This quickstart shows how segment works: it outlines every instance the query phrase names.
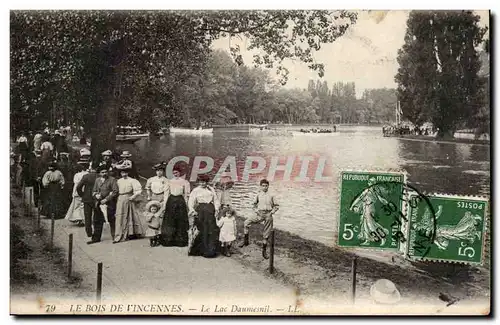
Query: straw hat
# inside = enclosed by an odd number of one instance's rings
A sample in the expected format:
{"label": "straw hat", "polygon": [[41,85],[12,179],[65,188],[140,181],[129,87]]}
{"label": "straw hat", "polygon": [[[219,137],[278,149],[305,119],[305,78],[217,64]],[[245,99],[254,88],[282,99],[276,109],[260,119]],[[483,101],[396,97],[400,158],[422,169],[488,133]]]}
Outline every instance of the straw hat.
{"label": "straw hat", "polygon": [[161,208],[161,204],[160,202],[156,200],[152,200],[152,201],[147,202],[145,206],[145,210],[148,211],[150,211],[150,209],[152,206],[156,206],[158,210]]}
{"label": "straw hat", "polygon": [[89,150],[86,148],[82,148],[80,151],[80,156],[90,156],[91,154],[90,150]]}
{"label": "straw hat", "polygon": [[400,293],[397,289],[394,283],[389,280],[385,279],[379,279],[371,286],[370,290],[370,294],[373,300],[378,303],[383,304],[395,304],[400,301],[401,297]]}
{"label": "straw hat", "polygon": [[129,151],[123,151],[121,155],[119,156],[123,158],[127,158],[132,157],[132,153],[131,155]]}
{"label": "straw hat", "polygon": [[116,168],[121,171],[128,171],[132,169],[132,164],[129,160],[125,160],[120,164],[116,165]]}
{"label": "straw hat", "polygon": [[112,156],[112,154],[111,150],[107,150],[103,152],[100,154],[103,156]]}
{"label": "straw hat", "polygon": [[153,169],[156,170],[160,170],[165,169],[166,165],[165,167],[165,163],[162,162],[162,163],[157,164],[153,166]]}

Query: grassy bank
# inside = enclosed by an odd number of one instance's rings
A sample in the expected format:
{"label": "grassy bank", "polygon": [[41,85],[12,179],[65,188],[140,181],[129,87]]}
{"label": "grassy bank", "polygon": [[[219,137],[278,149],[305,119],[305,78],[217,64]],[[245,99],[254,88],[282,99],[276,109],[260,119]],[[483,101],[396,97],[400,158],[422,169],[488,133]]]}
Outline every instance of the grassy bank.
{"label": "grassy bank", "polygon": [[[394,282],[401,293],[402,297],[408,300],[443,303],[438,299],[440,292],[464,300],[484,299],[490,297],[490,271],[483,268],[478,268],[460,264],[438,263],[411,263],[401,258],[395,258],[388,263],[365,257],[357,256],[357,297],[369,297],[369,287],[378,279],[385,278]],[[296,287],[299,292],[305,295],[320,296],[325,295],[325,291],[335,292],[335,297],[349,299],[351,290],[351,269],[354,253],[347,250],[332,247],[313,241],[305,239],[285,231],[275,230],[275,274],[270,276]],[[234,257],[247,266],[259,270],[268,274],[269,261],[262,258],[260,245],[262,226],[257,225],[250,229],[251,246],[237,249]],[[238,223],[239,232],[242,232],[242,219]]]}
{"label": "grassy bank", "polygon": [[66,297],[74,301],[78,299],[90,300],[92,289],[84,286],[79,274],[73,273],[72,277],[68,278],[66,257],[62,249],[55,247],[49,250],[48,243],[49,234],[42,230],[38,231],[35,217],[27,215],[22,203],[21,194],[15,190],[11,190],[10,237],[10,283],[11,301],[16,301],[17,308],[20,301],[30,305],[36,300],[40,306],[40,312],[46,313],[44,301],[52,297],[62,298]]}

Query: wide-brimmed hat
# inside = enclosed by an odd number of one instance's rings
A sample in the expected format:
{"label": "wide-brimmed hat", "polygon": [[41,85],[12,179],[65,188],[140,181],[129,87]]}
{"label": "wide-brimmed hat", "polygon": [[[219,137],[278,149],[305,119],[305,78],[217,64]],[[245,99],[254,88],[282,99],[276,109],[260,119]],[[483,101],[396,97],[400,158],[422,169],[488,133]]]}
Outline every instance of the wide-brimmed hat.
{"label": "wide-brimmed hat", "polygon": [[90,160],[88,159],[79,159],[77,162],[77,164],[82,164],[80,165],[86,164],[90,164]]}
{"label": "wide-brimmed hat", "polygon": [[152,169],[157,170],[164,170],[166,168],[165,163],[162,162],[162,163],[155,164],[152,168]]}
{"label": "wide-brimmed hat", "polygon": [[129,151],[123,151],[121,155],[119,156],[124,158],[128,157],[132,157],[132,153],[131,155]]}
{"label": "wide-brimmed hat", "polygon": [[100,154],[103,156],[112,156],[112,154],[111,150],[107,150],[103,152]]}
{"label": "wide-brimmed hat", "polygon": [[86,148],[82,148],[80,151],[80,156],[89,156],[91,155],[91,151]]}
{"label": "wide-brimmed hat", "polygon": [[395,285],[392,281],[385,279],[379,279],[371,286],[370,290],[370,294],[373,300],[378,303],[383,304],[395,304],[400,301],[401,297],[400,293],[397,289]]}
{"label": "wide-brimmed hat", "polygon": [[117,164],[116,167],[118,170],[123,171],[130,171],[132,168],[132,163],[130,161],[126,160],[121,163],[122,164]]}
{"label": "wide-brimmed hat", "polygon": [[153,206],[157,206],[158,210],[161,208],[161,203],[159,201],[155,200],[150,200],[152,201],[147,202],[145,206],[146,211],[150,211],[150,208]]}
{"label": "wide-brimmed hat", "polygon": [[59,156],[64,156],[69,157],[70,154],[67,152],[61,152],[60,151]]}

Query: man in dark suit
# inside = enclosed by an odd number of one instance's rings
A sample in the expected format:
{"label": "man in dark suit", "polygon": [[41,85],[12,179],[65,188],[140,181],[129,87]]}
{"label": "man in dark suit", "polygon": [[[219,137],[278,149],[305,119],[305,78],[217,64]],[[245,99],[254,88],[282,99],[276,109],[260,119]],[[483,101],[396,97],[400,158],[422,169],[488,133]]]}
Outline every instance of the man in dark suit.
{"label": "man in dark suit", "polygon": [[105,220],[103,212],[101,209],[106,208],[107,216],[110,226],[111,235],[114,240],[115,230],[115,218],[116,204],[118,193],[118,187],[116,179],[108,175],[108,169],[103,165],[98,167],[99,176],[96,180],[93,188],[92,195],[95,201],[94,212],[94,221],[93,219],[94,230],[91,241],[87,242],[87,244],[92,244],[98,242],[100,242],[102,233],[103,225]]}
{"label": "man in dark suit", "polygon": [[[92,216],[94,208],[94,200],[92,194],[93,189],[97,176],[95,168],[91,167],[89,170],[89,173],[83,176],[76,189],[78,194],[82,199],[84,206],[85,227],[86,233],[88,237],[92,237],[93,232],[92,227]],[[89,163],[85,161],[80,161],[77,163],[81,164],[84,169],[85,170],[89,168]]]}

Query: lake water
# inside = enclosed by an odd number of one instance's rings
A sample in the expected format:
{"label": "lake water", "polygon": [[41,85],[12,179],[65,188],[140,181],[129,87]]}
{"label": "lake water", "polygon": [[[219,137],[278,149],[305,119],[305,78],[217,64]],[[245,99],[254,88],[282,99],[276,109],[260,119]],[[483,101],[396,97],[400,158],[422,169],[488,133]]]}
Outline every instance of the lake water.
{"label": "lake water", "polygon": [[[243,165],[246,156],[281,157],[283,163],[288,156],[302,156],[325,157],[326,165],[323,175],[332,175],[332,181],[322,183],[285,181],[277,174],[276,178],[271,184],[271,189],[279,200],[281,208],[275,217],[275,227],[329,245],[334,245],[337,231],[337,217],[339,209],[339,173],[343,170],[398,170],[407,172],[409,183],[422,192],[490,196],[490,147],[483,145],[448,143],[409,140],[382,137],[381,127],[339,126],[336,134],[316,136],[259,135],[240,129],[215,129],[213,135],[168,135],[155,139],[143,139],[133,144],[120,145],[121,149],[131,150],[141,175],[147,177],[154,175],[153,164],[181,155],[192,157],[199,155],[205,155],[213,158],[218,165],[228,156],[236,156],[240,173]],[[258,179],[247,182],[238,181],[231,191],[234,206],[241,215],[249,215],[252,200],[258,189]],[[300,164],[294,168],[295,175],[300,169]]]}

